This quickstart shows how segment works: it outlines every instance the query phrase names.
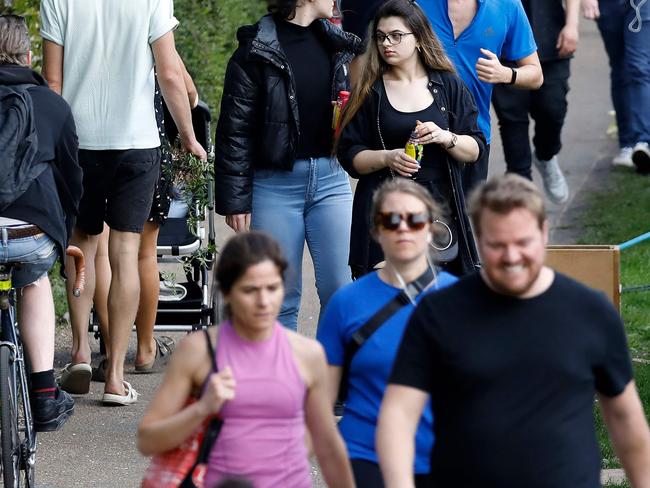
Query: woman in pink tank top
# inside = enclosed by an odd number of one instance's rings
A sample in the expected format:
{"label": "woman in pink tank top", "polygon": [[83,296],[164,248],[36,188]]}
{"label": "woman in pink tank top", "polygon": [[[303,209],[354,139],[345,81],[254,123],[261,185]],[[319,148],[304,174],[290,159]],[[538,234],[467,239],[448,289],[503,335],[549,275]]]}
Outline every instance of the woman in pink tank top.
{"label": "woman in pink tank top", "polygon": [[[209,334],[216,345],[217,373],[211,374],[211,362],[204,334],[191,334],[180,343],[173,355],[163,382],[147,410],[138,430],[138,447],[144,455],[163,454],[179,445],[210,417],[218,414],[225,422],[211,452],[204,487],[213,488],[222,480],[232,476],[248,478],[258,488],[307,488],[312,486],[306,441],[308,429],[325,481],[332,487],[353,487],[354,483],[345,447],[336,427],[328,400],[325,356],[319,343],[281,327],[277,319],[284,293],[283,278],[286,262],[277,243],[263,233],[251,232],[234,236],[224,248],[216,272],[230,319]],[[188,405],[190,397],[199,399]]]}

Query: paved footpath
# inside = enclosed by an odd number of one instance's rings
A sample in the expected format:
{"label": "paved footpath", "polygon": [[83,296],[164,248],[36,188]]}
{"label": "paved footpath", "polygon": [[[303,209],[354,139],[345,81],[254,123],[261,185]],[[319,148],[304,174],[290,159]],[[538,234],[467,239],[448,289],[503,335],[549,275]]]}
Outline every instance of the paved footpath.
{"label": "paved footpath", "polygon": [[[147,375],[127,374],[127,378],[141,394],[139,403],[129,407],[102,407],[100,402],[103,385],[93,383],[90,395],[77,397],[76,414],[60,433],[40,434],[37,465],[37,483],[40,488],[114,488],[137,487],[148,461],[140,456],[135,447],[136,426],[161,379],[161,374]],[[572,243],[577,236],[576,225],[579,221],[579,212],[584,204],[584,196],[593,188],[599,186],[609,173],[609,161],[616,145],[604,135],[609,122],[607,113],[610,108],[608,73],[602,43],[593,23],[583,22],[580,49],[573,64],[568,118],[564,133],[565,146],[560,156],[562,166],[566,172],[572,194],[571,200],[562,206],[550,205],[551,239],[553,243]],[[318,315],[318,303],[314,288],[310,261],[305,258],[305,291],[300,317],[301,331],[313,337]],[[61,367],[69,357],[70,336],[68,330],[58,332],[56,366]],[[492,149],[491,173],[498,174],[504,169],[498,131],[495,125]],[[219,216],[218,231],[221,242],[231,235]],[[132,366],[133,346],[129,362]]]}

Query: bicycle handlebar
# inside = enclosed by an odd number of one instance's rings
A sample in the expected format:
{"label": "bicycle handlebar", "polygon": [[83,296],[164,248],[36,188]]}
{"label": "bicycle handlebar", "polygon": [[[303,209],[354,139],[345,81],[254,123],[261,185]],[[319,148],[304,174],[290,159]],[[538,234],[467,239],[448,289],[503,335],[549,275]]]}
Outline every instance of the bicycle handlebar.
{"label": "bicycle handlebar", "polygon": [[69,245],[66,250],[66,254],[74,258],[76,274],[75,280],[72,293],[75,297],[79,297],[83,291],[85,286],[85,261],[83,253],[77,246]]}

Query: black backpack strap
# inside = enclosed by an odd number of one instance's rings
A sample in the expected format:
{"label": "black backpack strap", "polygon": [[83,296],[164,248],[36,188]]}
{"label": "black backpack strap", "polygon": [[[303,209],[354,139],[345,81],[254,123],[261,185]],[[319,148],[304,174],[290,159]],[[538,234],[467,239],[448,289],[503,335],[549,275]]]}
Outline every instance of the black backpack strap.
{"label": "black backpack strap", "polygon": [[212,366],[211,374],[218,371],[216,360],[216,355],[214,347],[212,343],[210,335],[207,328],[203,329],[206,339],[207,345]]}
{"label": "black backpack strap", "polygon": [[347,397],[349,382],[349,371],[353,357],[368,339],[391,317],[404,306],[409,304],[411,300],[410,296],[417,296],[429,286],[434,281],[435,277],[434,271],[429,267],[425,273],[424,273],[414,281],[407,284],[406,289],[401,291],[394,298],[388,302],[378,311],[363,325],[354,332],[346,345],[344,353],[344,359],[342,367],[342,372],[337,399],[339,403],[344,403]]}

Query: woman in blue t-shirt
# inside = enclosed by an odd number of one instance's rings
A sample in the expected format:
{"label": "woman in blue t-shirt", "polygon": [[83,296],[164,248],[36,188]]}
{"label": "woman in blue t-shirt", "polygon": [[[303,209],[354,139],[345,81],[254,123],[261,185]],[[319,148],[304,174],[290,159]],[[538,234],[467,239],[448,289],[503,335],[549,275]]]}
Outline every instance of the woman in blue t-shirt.
{"label": "woman in blue t-shirt", "polygon": [[[371,234],[381,247],[385,257],[385,266],[340,289],[331,299],[320,322],[317,337],[325,349],[330,367],[330,390],[332,402],[336,400],[344,369],[346,350],[353,335],[365,327],[370,320],[379,326],[352,357],[346,377],[347,394],[343,417],[339,425],[351,459],[357,487],[382,488],[383,483],[375,450],[375,431],[383,395],[401,339],[409,317],[418,301],[426,293],[452,284],[457,279],[446,272],[435,272],[429,254],[436,222],[441,212],[426,188],[408,179],[397,177],[382,184],[373,196]],[[416,436],[415,486],[427,486],[430,452],[433,444],[432,413],[430,407],[425,410]],[[382,314],[383,320],[373,319],[392,302],[395,306],[392,312]],[[398,294],[402,300],[397,306]]]}

